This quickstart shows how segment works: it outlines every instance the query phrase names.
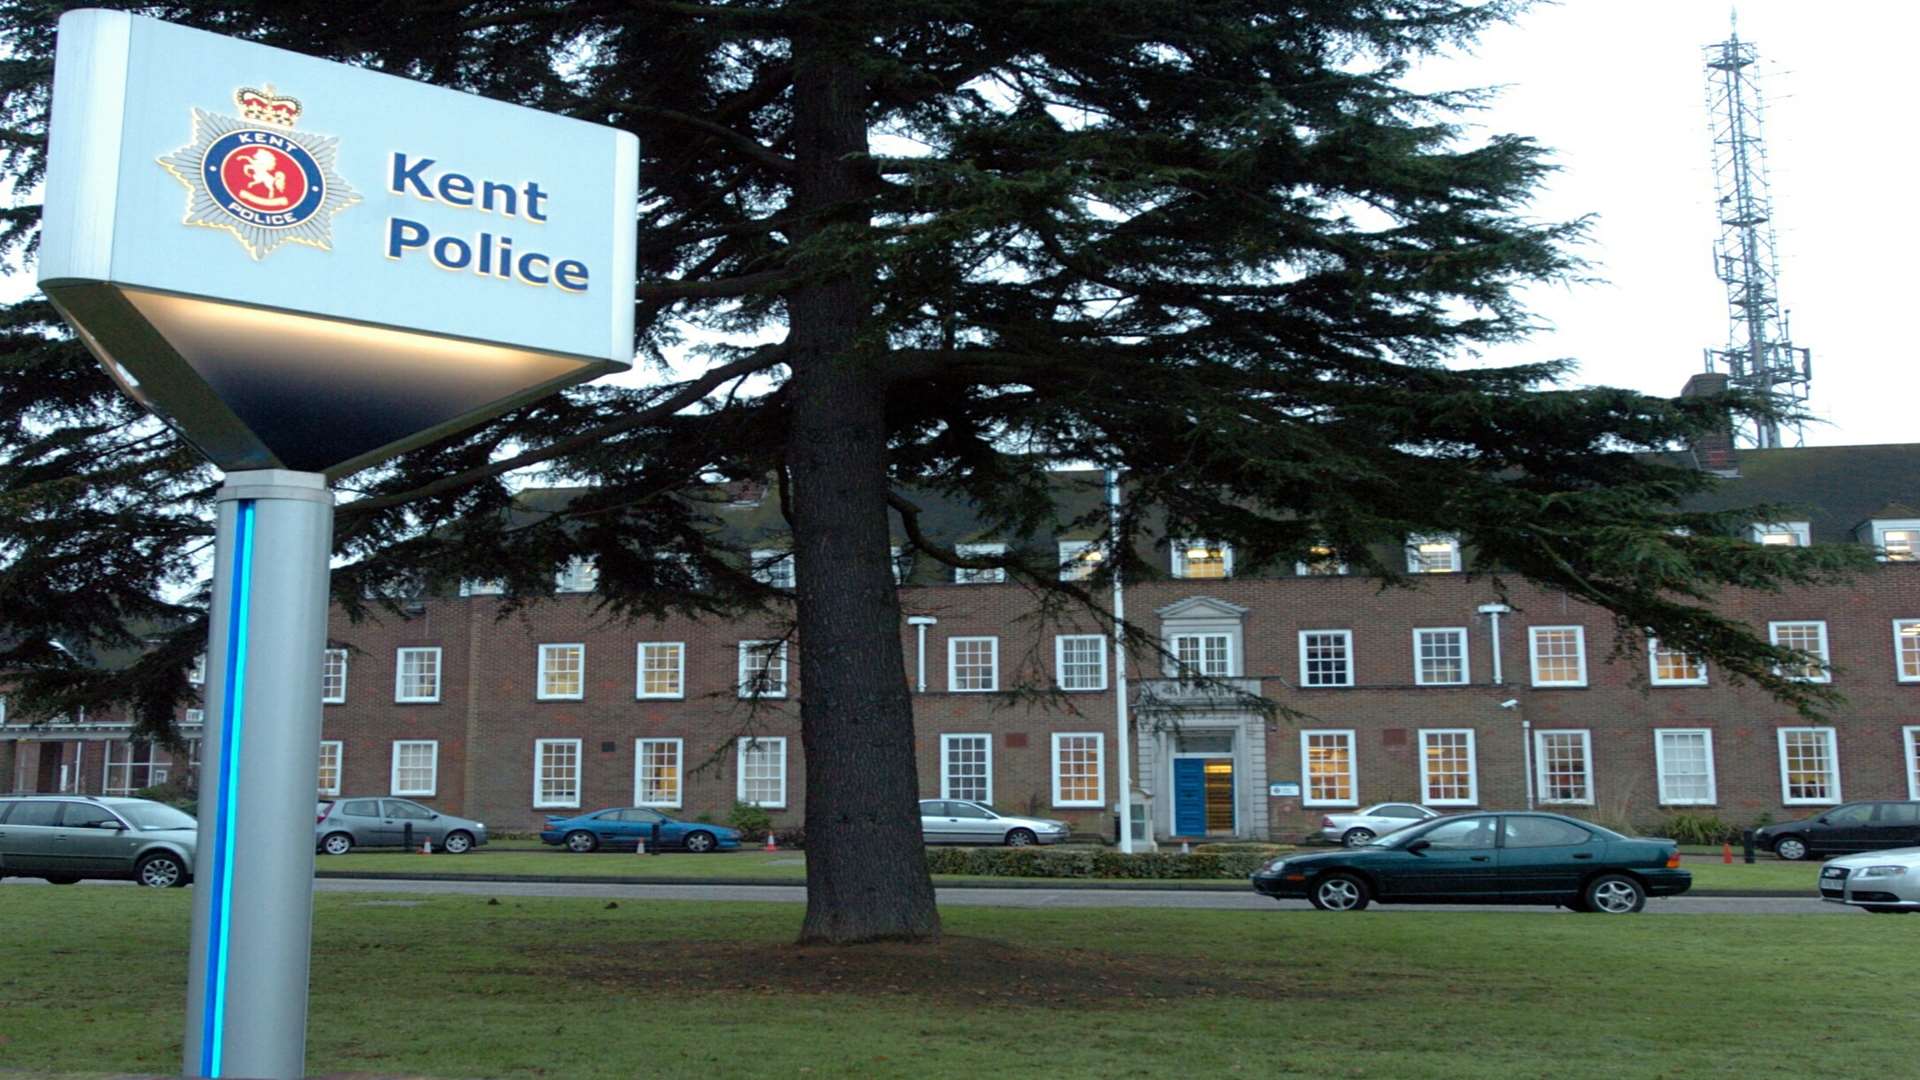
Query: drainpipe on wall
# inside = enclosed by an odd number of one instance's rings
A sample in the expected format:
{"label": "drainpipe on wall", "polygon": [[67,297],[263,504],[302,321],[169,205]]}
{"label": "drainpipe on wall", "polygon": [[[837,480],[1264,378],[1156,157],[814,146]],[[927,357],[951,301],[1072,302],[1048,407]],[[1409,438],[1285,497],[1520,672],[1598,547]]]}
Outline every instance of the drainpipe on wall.
{"label": "drainpipe on wall", "polygon": [[926,655],[927,627],[937,623],[937,619],[930,616],[918,615],[908,617],[908,623],[916,628],[917,635],[916,654],[916,692],[924,694],[926,690]]}
{"label": "drainpipe on wall", "polygon": [[1499,619],[1501,614],[1507,613],[1511,610],[1508,605],[1497,603],[1482,604],[1478,609],[1480,613],[1489,616],[1490,632],[1492,675],[1492,685],[1504,685]]}
{"label": "drainpipe on wall", "polygon": [[1109,560],[1112,570],[1112,597],[1115,622],[1113,642],[1116,702],[1117,755],[1119,782],[1119,843],[1122,853],[1130,854],[1134,852],[1131,805],[1131,749],[1125,643],[1121,624],[1124,619],[1124,597],[1119,542],[1120,501],[1121,496],[1118,470],[1109,468],[1106,473],[1109,514]]}

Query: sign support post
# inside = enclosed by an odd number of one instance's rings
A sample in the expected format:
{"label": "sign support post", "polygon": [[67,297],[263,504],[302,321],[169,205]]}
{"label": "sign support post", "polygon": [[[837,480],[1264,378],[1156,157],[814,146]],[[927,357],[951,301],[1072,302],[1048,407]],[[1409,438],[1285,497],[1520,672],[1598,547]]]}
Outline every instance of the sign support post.
{"label": "sign support post", "polygon": [[321,725],[321,668],[326,638],[333,499],[323,475],[282,470],[231,472],[217,497],[217,528],[197,847],[183,1076],[294,1078],[303,1076],[315,850],[311,838]]}

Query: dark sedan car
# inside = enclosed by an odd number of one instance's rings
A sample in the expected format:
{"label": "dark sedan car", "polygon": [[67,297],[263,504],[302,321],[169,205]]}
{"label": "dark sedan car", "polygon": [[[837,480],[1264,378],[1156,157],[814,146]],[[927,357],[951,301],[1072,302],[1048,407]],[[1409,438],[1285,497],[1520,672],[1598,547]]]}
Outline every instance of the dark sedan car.
{"label": "dark sedan car", "polygon": [[1359,911],[1371,902],[1549,904],[1585,911],[1619,914],[1640,912],[1648,896],[1676,896],[1691,887],[1691,874],[1679,869],[1678,847],[1673,841],[1629,838],[1594,824],[1555,814],[1526,812],[1452,815],[1406,828],[1366,845],[1336,852],[1274,858],[1251,877],[1256,891],[1278,899],[1306,899],[1322,910]]}
{"label": "dark sedan car", "polygon": [[1875,850],[1920,846],[1920,801],[1861,802],[1843,805],[1811,818],[1774,824],[1755,830],[1755,846],[1787,860]]}
{"label": "dark sedan car", "polygon": [[680,850],[697,853],[737,849],[740,845],[740,833],[734,829],[702,822],[680,821],[651,808],[632,807],[606,809],[571,817],[550,816],[540,834],[542,841],[550,845],[563,845],[570,851],[582,853],[595,851],[601,847],[635,849],[642,842],[648,843],[649,849]]}

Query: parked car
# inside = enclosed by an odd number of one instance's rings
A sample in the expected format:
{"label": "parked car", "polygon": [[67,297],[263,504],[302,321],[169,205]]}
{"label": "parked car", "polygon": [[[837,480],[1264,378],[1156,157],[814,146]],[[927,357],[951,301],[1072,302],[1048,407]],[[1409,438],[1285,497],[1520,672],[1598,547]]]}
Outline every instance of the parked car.
{"label": "parked car", "polygon": [[1691,874],[1679,868],[1678,846],[1671,840],[1629,838],[1599,826],[1556,814],[1530,812],[1453,814],[1408,827],[1363,846],[1332,852],[1274,858],[1251,876],[1254,890],[1276,899],[1306,899],[1321,910],[1360,911],[1371,902],[1549,904],[1585,911],[1619,914],[1639,912],[1649,896],[1676,896],[1691,887]]}
{"label": "parked car", "polygon": [[1323,816],[1319,833],[1321,839],[1351,847],[1371,842],[1378,837],[1416,823],[1440,816],[1437,812],[1412,803],[1396,802],[1376,804],[1350,813],[1330,814]]}
{"label": "parked car", "polygon": [[1818,889],[1823,900],[1863,907],[1872,913],[1903,913],[1920,910],[1920,847],[1851,855],[1831,860],[1822,868]]}
{"label": "parked car", "polygon": [[83,879],[130,879],[154,888],[183,886],[191,880],[197,839],[196,819],[170,806],[145,799],[83,796],[23,796],[0,799],[0,876],[41,877],[54,884],[71,884]]}
{"label": "parked car", "polygon": [[1004,815],[982,801],[950,800],[922,800],[919,805],[925,843],[986,844],[1016,846],[1057,843],[1066,840],[1070,833],[1070,825],[1058,820]]}
{"label": "parked car", "polygon": [[636,849],[641,842],[663,850],[676,849],[696,853],[739,849],[742,834],[736,829],[703,822],[690,822],[676,819],[650,807],[607,808],[573,817],[549,816],[539,837],[548,845],[562,845],[576,853],[592,852],[602,847],[617,849]]}
{"label": "parked car", "polygon": [[319,852],[341,856],[356,847],[396,847],[432,843],[435,849],[458,855],[489,842],[486,824],[435,810],[406,799],[382,797],[378,798],[345,798],[317,803],[315,839]]}
{"label": "parked car", "polygon": [[1773,824],[1755,830],[1754,840],[1757,848],[1770,851],[1787,860],[1854,852],[1920,846],[1920,800],[1848,803],[1807,819]]}

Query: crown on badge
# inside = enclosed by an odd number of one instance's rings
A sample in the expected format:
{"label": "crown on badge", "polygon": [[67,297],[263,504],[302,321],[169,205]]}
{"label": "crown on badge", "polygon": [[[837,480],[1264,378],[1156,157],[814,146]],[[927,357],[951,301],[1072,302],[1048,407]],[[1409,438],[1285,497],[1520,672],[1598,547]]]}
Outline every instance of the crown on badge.
{"label": "crown on badge", "polygon": [[242,88],[235,92],[234,99],[246,120],[290,128],[294,126],[302,107],[296,98],[275,95],[272,85],[268,84],[265,90]]}

